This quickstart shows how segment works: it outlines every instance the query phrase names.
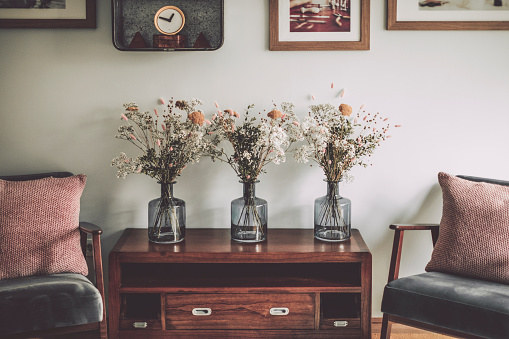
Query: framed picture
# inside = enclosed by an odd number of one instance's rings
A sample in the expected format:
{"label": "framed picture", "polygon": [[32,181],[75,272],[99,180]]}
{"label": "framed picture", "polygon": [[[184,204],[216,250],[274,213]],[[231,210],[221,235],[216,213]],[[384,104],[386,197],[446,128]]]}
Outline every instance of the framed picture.
{"label": "framed picture", "polygon": [[96,0],[0,0],[0,28],[96,28]]}
{"label": "framed picture", "polygon": [[509,0],[387,0],[387,30],[509,30]]}
{"label": "framed picture", "polygon": [[273,51],[310,50],[369,50],[370,18],[370,0],[270,0],[270,44],[269,49]]}

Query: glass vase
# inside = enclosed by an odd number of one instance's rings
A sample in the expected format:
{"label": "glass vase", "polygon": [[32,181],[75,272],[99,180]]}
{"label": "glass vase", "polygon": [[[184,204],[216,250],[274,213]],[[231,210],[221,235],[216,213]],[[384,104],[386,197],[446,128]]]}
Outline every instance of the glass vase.
{"label": "glass vase", "polygon": [[267,239],[267,200],[255,197],[255,186],[259,181],[254,182],[241,182],[243,185],[243,197],[231,201],[231,236],[232,240],[243,242],[260,242]]}
{"label": "glass vase", "polygon": [[350,200],[339,195],[339,181],[327,181],[327,193],[325,196],[317,198],[314,205],[314,234],[316,239],[327,241],[343,241],[350,238],[351,230],[351,202]]}
{"label": "glass vase", "polygon": [[150,242],[165,244],[176,243],[184,240],[185,234],[186,214],[184,201],[173,196],[173,186],[176,182],[171,183],[161,183],[161,197],[150,201],[148,205],[148,237]]}

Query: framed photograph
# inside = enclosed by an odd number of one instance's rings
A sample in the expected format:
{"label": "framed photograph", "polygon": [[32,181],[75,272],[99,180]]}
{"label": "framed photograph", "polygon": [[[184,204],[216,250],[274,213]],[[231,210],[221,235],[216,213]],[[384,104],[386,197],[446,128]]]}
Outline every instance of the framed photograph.
{"label": "framed photograph", "polygon": [[0,0],[0,28],[96,28],[96,0]]}
{"label": "framed photograph", "polygon": [[509,0],[387,0],[387,30],[509,30]]}
{"label": "framed photograph", "polygon": [[310,50],[369,50],[370,18],[370,0],[270,0],[270,42],[269,49],[273,51]]}

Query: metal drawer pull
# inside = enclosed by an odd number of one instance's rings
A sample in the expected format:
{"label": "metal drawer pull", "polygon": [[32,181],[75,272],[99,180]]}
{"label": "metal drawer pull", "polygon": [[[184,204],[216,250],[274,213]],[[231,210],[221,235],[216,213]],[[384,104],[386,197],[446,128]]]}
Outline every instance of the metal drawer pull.
{"label": "metal drawer pull", "polygon": [[270,314],[276,316],[288,315],[289,311],[289,309],[284,307],[280,307],[278,308],[271,308],[270,310]]}
{"label": "metal drawer pull", "polygon": [[206,316],[211,315],[212,311],[210,308],[195,308],[192,310],[192,314],[196,316]]}
{"label": "metal drawer pull", "polygon": [[334,326],[337,327],[347,327],[348,325],[348,321],[334,321]]}
{"label": "metal drawer pull", "polygon": [[147,328],[148,324],[147,322],[134,322],[133,325],[134,328]]}

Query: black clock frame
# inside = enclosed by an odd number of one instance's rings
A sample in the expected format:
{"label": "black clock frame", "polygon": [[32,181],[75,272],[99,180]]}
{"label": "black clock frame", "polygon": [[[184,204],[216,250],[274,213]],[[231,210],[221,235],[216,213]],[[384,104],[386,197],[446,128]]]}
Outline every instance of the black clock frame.
{"label": "black clock frame", "polygon": [[[113,44],[118,50],[125,51],[210,51],[219,49],[222,45],[224,40],[224,0],[112,0]],[[153,35],[161,34],[154,25],[154,15],[160,8],[169,5],[176,6],[184,12],[186,19],[184,27],[178,34],[185,36],[185,48],[156,48],[152,46]],[[148,47],[129,47],[136,33],[139,33]],[[210,47],[193,47],[199,38],[206,39]]]}

